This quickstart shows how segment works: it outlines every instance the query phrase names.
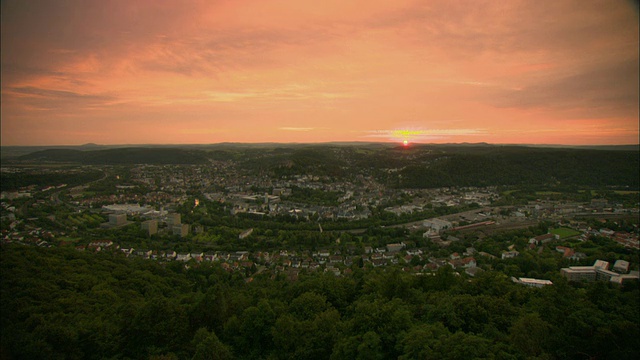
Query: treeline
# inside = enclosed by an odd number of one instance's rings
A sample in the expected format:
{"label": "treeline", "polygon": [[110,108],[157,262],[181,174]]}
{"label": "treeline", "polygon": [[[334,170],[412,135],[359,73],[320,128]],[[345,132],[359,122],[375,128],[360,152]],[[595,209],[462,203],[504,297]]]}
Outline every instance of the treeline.
{"label": "treeline", "polygon": [[400,178],[398,186],[402,188],[429,188],[458,186],[533,185],[564,185],[600,187],[607,186],[627,186],[638,188],[640,181],[638,176],[640,156],[638,152],[630,151],[608,151],[565,149],[538,149],[518,147],[495,147],[478,152],[454,153],[421,162],[407,163],[406,168],[399,172]]}
{"label": "treeline", "polygon": [[208,163],[208,159],[203,151],[199,150],[172,148],[115,148],[117,149],[95,150],[84,151],[72,149],[48,149],[21,156],[17,159],[20,161],[37,162],[59,162],[76,163],[88,165],[122,165],[145,164],[163,165],[170,164],[190,164],[195,165]]}
{"label": "treeline", "polygon": [[51,149],[32,153],[16,158],[22,162],[66,162],[95,165],[166,164],[182,164],[203,165],[211,161],[227,161],[252,174],[267,174],[277,178],[299,175],[310,175],[340,179],[352,179],[356,175],[374,175],[383,183],[389,186],[404,188],[432,188],[453,186],[540,185],[568,185],[598,187],[619,186],[640,187],[640,153],[636,150],[605,150],[558,148],[538,148],[519,146],[465,145],[416,145],[407,149],[401,147],[362,145],[344,146],[326,145],[261,148],[243,147],[202,149],[198,148],[124,148],[84,151],[72,149]]}
{"label": "treeline", "polygon": [[100,179],[104,174],[100,171],[95,170],[83,171],[79,171],[71,170],[68,172],[62,169],[57,172],[39,173],[31,171],[10,173],[8,172],[2,172],[0,175],[0,187],[1,191],[15,191],[23,187],[34,185],[38,187],[55,186],[66,184],[70,187]]}
{"label": "treeline", "polygon": [[[248,155],[239,165],[246,170],[267,172],[274,176],[279,178],[285,176],[302,175],[306,174],[318,176],[329,176],[335,178],[339,178],[344,177],[348,172],[344,169],[348,164],[343,160],[337,157],[335,152],[335,148],[328,146],[314,147],[295,147],[291,148],[281,147],[270,150],[265,149],[256,154],[254,149],[249,149],[244,152]],[[250,156],[253,152],[254,156]]]}
{"label": "treeline", "polygon": [[297,282],[287,281],[284,276],[265,272],[248,282],[237,273],[228,273],[216,264],[190,264],[188,270],[181,261],[165,264],[108,254],[90,254],[68,249],[48,249],[2,245],[0,357],[10,359],[419,359],[529,359],[637,358],[640,347],[640,294],[637,285],[621,289],[600,282],[578,287],[569,285],[560,278],[554,279],[554,285],[539,289],[516,285],[500,272],[485,272],[471,279],[455,275],[449,267],[440,268],[433,276],[414,276],[395,268],[384,270],[354,267],[351,275],[340,277],[324,273],[301,275]]}

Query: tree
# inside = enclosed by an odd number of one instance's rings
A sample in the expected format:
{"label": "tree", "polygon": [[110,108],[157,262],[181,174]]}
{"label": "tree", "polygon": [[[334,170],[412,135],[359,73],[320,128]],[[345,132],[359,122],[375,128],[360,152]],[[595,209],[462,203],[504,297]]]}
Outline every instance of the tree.
{"label": "tree", "polygon": [[362,337],[361,343],[357,346],[357,360],[368,360],[383,359],[385,358],[384,354],[382,350],[382,345],[381,340],[377,333],[373,331],[367,331]]}
{"label": "tree", "polygon": [[192,343],[195,347],[195,353],[191,360],[230,360],[234,358],[229,347],[222,343],[218,338],[214,332],[209,332],[204,328],[200,328],[194,336]]}
{"label": "tree", "polygon": [[529,357],[539,357],[546,353],[545,349],[548,345],[549,336],[553,327],[548,323],[540,318],[540,316],[536,313],[531,313],[525,315],[516,321],[509,330],[509,339],[519,351]]}
{"label": "tree", "polygon": [[403,355],[399,356],[399,360],[424,359],[436,358],[438,356],[434,351],[438,343],[451,334],[446,327],[443,326],[442,323],[437,322],[432,324],[420,324],[413,327],[406,332],[399,341],[399,345],[402,349]]}

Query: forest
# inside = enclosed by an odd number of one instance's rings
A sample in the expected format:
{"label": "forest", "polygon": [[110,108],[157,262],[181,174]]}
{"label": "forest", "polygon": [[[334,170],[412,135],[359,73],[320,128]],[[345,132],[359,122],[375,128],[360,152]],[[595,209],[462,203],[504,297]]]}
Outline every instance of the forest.
{"label": "forest", "polygon": [[39,248],[6,244],[1,247],[1,329],[0,357],[6,359],[393,359],[636,359],[640,348],[640,293],[637,283],[620,288],[604,282],[569,284],[560,277],[553,278],[555,285],[542,288],[526,287],[512,282],[502,271],[487,271],[472,278],[456,275],[448,265],[423,276],[403,272],[400,267],[380,268],[353,266],[350,275],[336,276],[331,273],[302,273],[297,281],[290,281],[282,274],[263,273],[247,279],[236,273],[227,272],[217,263],[158,262],[126,257],[120,254],[80,252],[72,248]]}
{"label": "forest", "polygon": [[521,146],[506,146],[474,144],[462,145],[426,145],[416,144],[408,148],[399,147],[386,144],[361,144],[350,146],[340,146],[335,144],[250,146],[219,144],[207,146],[176,148],[162,147],[101,149],[97,150],[57,149],[47,149],[16,157],[2,159],[9,164],[54,163],[71,163],[89,165],[176,164],[205,165],[212,161],[231,161],[244,171],[251,173],[265,173],[275,178],[304,174],[340,179],[348,178],[355,173],[369,174],[385,185],[398,188],[436,188],[446,186],[474,186],[478,187],[502,185],[572,185],[598,187],[611,186],[626,186],[636,188],[640,185],[640,181],[637,175],[640,170],[640,152],[622,147],[618,149],[560,148],[540,148]]}

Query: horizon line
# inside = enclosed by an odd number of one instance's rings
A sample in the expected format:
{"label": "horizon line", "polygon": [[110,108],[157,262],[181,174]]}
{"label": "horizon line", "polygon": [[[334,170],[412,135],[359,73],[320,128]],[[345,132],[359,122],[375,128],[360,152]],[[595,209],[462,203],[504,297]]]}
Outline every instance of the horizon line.
{"label": "horizon line", "polygon": [[[0,148],[15,147],[71,147],[94,146],[118,146],[122,147],[137,146],[200,146],[223,145],[264,145],[271,144],[294,145],[311,145],[334,144],[396,144],[402,147],[402,142],[396,141],[362,141],[356,140],[354,141],[330,141],[308,142],[281,142],[275,141],[253,142],[232,142],[228,141],[211,143],[130,143],[108,144],[99,144],[91,142],[80,144],[37,144],[15,145],[4,145],[0,144]],[[478,142],[409,142],[410,145],[482,145],[505,146],[529,146],[552,147],[600,147],[623,146],[640,146],[640,142],[636,143],[620,144],[568,144],[554,143],[550,144],[544,143],[500,143]]]}

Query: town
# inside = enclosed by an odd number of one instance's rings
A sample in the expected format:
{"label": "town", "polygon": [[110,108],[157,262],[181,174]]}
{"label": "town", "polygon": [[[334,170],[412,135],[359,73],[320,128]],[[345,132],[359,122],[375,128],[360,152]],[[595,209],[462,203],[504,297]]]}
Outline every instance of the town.
{"label": "town", "polygon": [[[204,262],[217,262],[227,271],[242,273],[248,282],[257,274],[269,274],[295,280],[301,274],[322,271],[345,277],[354,268],[396,266],[416,275],[430,274],[444,265],[470,278],[479,272],[501,268],[525,251],[553,258],[564,268],[556,271],[570,280],[579,279],[563,269],[596,261],[591,239],[603,239],[619,246],[627,255],[606,259],[612,262],[626,261],[627,267],[613,267],[622,277],[609,276],[610,281],[638,280],[638,191],[608,190],[611,200],[590,189],[581,199],[558,192],[534,191],[535,198],[513,198],[521,191],[516,187],[493,186],[483,187],[462,186],[421,189],[390,187],[364,168],[337,179],[311,172],[276,176],[265,171],[249,171],[228,160],[213,160],[207,165],[165,165],[53,167],[41,166],[2,166],[3,175],[86,178],[85,182],[72,185],[62,183],[39,185],[31,184],[2,193],[2,244],[15,243],[42,247],[73,246],[79,251],[110,252],[162,262],[179,261],[189,267]],[[519,282],[539,272],[511,271],[510,275]],[[491,238],[496,234],[510,234],[511,238],[497,243]],[[552,284],[548,279],[536,279],[532,284]],[[388,168],[383,172],[394,175],[400,169]]]}
{"label": "town", "polygon": [[639,227],[638,153],[624,150],[546,149],[492,146],[432,146],[396,147],[389,145],[229,145],[176,148],[47,149],[4,157],[1,168],[0,221],[2,340],[11,354],[37,359],[42,354],[61,354],[57,358],[187,359],[206,352],[228,359],[352,358],[585,358],[635,358],[638,350]]}

